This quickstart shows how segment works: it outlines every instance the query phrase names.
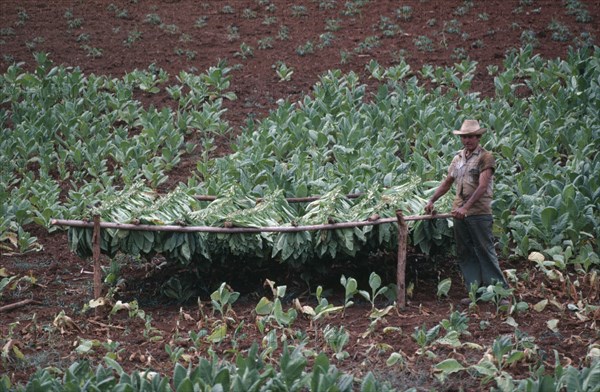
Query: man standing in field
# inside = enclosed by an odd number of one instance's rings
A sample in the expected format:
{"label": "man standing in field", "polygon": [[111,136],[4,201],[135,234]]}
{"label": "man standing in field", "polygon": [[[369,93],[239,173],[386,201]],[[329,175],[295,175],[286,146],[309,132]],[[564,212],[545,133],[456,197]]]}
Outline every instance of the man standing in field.
{"label": "man standing in field", "polygon": [[500,269],[494,246],[494,241],[492,232],[493,220],[491,207],[493,194],[493,177],[496,165],[493,155],[480,146],[481,135],[487,130],[480,127],[478,120],[465,120],[460,129],[452,132],[460,136],[464,148],[453,159],[448,170],[448,174],[425,206],[425,212],[431,215],[434,211],[434,203],[451,189],[452,184],[456,182],[456,193],[452,208],[457,255],[459,259],[458,263],[464,278],[468,291],[474,283],[477,286],[494,284],[501,281],[506,288],[508,285]]}

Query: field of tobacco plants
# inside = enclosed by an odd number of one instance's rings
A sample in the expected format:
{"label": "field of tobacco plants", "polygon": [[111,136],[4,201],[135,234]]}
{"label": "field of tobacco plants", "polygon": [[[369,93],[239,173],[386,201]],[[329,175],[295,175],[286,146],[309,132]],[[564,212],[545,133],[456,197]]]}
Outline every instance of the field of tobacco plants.
{"label": "field of tobacco plants", "polygon": [[[482,391],[600,391],[600,248],[600,92],[599,7],[592,1],[438,1],[310,0],[283,2],[266,0],[60,3],[10,0],[0,5],[0,126],[0,390],[198,391]],[[397,270],[398,228],[390,217],[419,215],[461,144],[451,132],[467,118],[477,118],[488,130],[481,143],[496,156],[494,228],[500,262],[511,289],[495,286],[466,290],[456,266],[451,220],[409,221],[405,307],[398,306]],[[439,213],[450,212],[450,194],[436,204]],[[350,222],[371,222],[327,231],[322,227]],[[94,237],[93,220],[109,225]]]}

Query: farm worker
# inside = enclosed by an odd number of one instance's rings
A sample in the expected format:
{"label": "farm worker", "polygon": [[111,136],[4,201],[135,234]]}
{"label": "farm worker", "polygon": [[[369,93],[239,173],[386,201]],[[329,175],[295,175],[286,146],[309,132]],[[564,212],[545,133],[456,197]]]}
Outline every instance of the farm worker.
{"label": "farm worker", "polygon": [[468,119],[464,121],[459,130],[454,130],[453,133],[459,136],[464,147],[453,159],[448,170],[448,174],[425,206],[425,212],[429,214],[434,213],[434,203],[451,189],[452,184],[456,182],[456,194],[453,202],[452,213],[454,220],[454,231],[458,261],[467,289],[470,289],[472,284],[478,285],[488,285],[502,282],[506,288],[508,285],[499,266],[492,231],[493,220],[491,207],[493,194],[493,177],[496,165],[493,155],[480,146],[480,138],[487,130],[481,127],[477,120]]}

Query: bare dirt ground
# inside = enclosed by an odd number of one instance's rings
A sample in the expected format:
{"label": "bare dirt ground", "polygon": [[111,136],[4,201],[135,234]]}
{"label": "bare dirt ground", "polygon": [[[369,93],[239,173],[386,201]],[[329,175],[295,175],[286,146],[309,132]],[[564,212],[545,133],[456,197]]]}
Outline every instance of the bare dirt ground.
{"label": "bare dirt ground", "polygon": [[[373,0],[349,13],[345,1],[170,0],[158,1],[69,1],[3,0],[0,5],[0,71],[4,72],[12,62],[25,62],[26,69],[34,68],[33,51],[47,51],[54,63],[80,67],[86,73],[105,74],[117,77],[136,68],[146,69],[151,63],[166,70],[173,80],[180,70],[205,70],[223,59],[236,68],[232,73],[232,89],[239,99],[227,103],[226,117],[237,135],[248,118],[263,118],[279,99],[298,100],[310,91],[320,74],[330,69],[356,72],[364,83],[374,87],[365,66],[372,58],[387,68],[403,57],[416,72],[424,64],[450,66],[466,56],[479,62],[472,89],[490,97],[495,91],[486,67],[492,65],[502,68],[503,58],[509,49],[522,46],[524,31],[534,31],[537,44],[535,52],[548,59],[566,55],[568,46],[585,31],[600,40],[600,1],[581,1],[591,16],[591,23],[581,23],[564,7],[566,2],[555,0],[417,1]],[[38,366],[66,366],[79,357],[74,349],[83,339],[119,342],[118,359],[127,370],[151,368],[170,375],[174,366],[164,348],[166,343],[186,347],[188,331],[210,330],[214,321],[209,302],[178,304],[160,295],[159,288],[169,272],[134,263],[124,263],[121,274],[125,281],[116,298],[126,302],[137,300],[141,308],[152,317],[152,330],[140,319],[121,313],[111,316],[81,311],[92,295],[92,263],[70,254],[65,233],[48,234],[43,228],[30,228],[43,246],[42,252],[20,256],[1,256],[0,269],[6,274],[35,277],[35,284],[24,283],[0,299],[0,306],[31,298],[35,302],[0,315],[3,345],[10,337],[28,359],[24,362],[1,362],[2,370],[15,382],[25,382]],[[478,380],[457,376],[440,385],[430,377],[431,366],[451,351],[472,362],[483,354],[466,349],[439,349],[436,361],[416,354],[418,347],[410,336],[416,327],[433,327],[455,309],[468,311],[472,342],[488,347],[497,336],[514,331],[505,314],[497,312],[491,303],[469,310],[458,301],[466,295],[452,259],[447,265],[435,274],[408,274],[415,287],[406,310],[384,316],[368,335],[370,303],[359,303],[348,309],[344,318],[337,316],[324,320],[321,324],[342,325],[350,332],[349,358],[335,365],[359,376],[370,370],[399,387],[480,390]],[[519,329],[534,339],[550,367],[554,365],[554,349],[577,365],[597,338],[591,320],[582,321],[564,307],[578,300],[558,283],[548,281],[525,260],[501,261],[503,269],[516,269],[523,278],[515,288],[516,297],[532,305],[544,298],[554,297],[556,302],[541,313],[531,311],[514,316]],[[212,347],[223,357],[231,359],[237,351],[246,349],[254,341],[261,342],[263,336],[257,331],[253,310],[259,298],[268,292],[260,284],[266,277],[294,288],[303,302],[315,304],[304,283],[276,267],[271,271],[259,271],[244,288],[241,299],[234,305],[236,323],[245,322],[238,335]],[[195,170],[195,156],[186,156],[170,176],[167,188],[187,178]],[[318,329],[300,316],[293,328],[305,331],[316,346],[328,350]],[[394,276],[394,254],[375,259],[373,268],[391,283]],[[453,277],[453,289],[448,299],[436,299],[436,281],[447,276]],[[148,105],[173,105],[164,91],[154,95],[140,93],[138,99]],[[290,81],[281,83],[273,67],[280,60],[295,71]],[[553,21],[568,27],[568,39],[564,42],[554,40],[550,26]],[[329,302],[343,303],[337,282],[342,271],[337,271],[326,287],[333,289]],[[388,367],[385,363],[391,352],[402,352],[408,360],[405,366]],[[516,377],[526,377],[531,363],[521,363],[510,372]],[[421,50],[415,43],[422,37],[430,37],[432,51]],[[330,46],[319,46],[321,35],[330,32],[336,35]],[[108,350],[99,345],[85,358],[100,359]],[[52,322],[62,311],[75,322],[57,325]],[[238,55],[244,43],[254,48],[253,55],[243,59]],[[396,25],[394,36],[386,36],[381,27],[387,23]],[[559,319],[560,333],[548,329],[547,320]],[[219,281],[237,281],[234,271],[225,271]],[[221,140],[218,155],[229,153],[229,140]],[[313,53],[297,54],[309,41],[313,43]],[[420,257],[411,254],[409,270],[413,272]],[[340,30],[326,30],[327,20],[335,20]],[[383,333],[386,326],[401,327],[393,333]],[[402,6],[411,6],[411,13],[399,11]],[[198,354],[206,355],[207,345]]]}

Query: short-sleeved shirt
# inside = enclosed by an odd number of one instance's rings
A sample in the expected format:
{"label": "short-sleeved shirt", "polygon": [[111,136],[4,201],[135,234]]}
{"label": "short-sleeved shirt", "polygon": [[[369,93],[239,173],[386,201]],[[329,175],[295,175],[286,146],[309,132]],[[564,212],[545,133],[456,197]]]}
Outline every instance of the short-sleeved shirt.
{"label": "short-sleeved shirt", "polygon": [[[463,206],[469,199],[478,187],[480,173],[490,168],[494,173],[496,167],[495,159],[492,154],[484,149],[479,145],[476,150],[466,159],[464,148],[453,158],[448,171],[448,175],[452,177],[456,185],[456,195],[453,204],[453,210]],[[468,216],[475,215],[483,215],[492,214],[493,184],[493,175],[488,186],[484,193],[471,207],[468,212]]]}

